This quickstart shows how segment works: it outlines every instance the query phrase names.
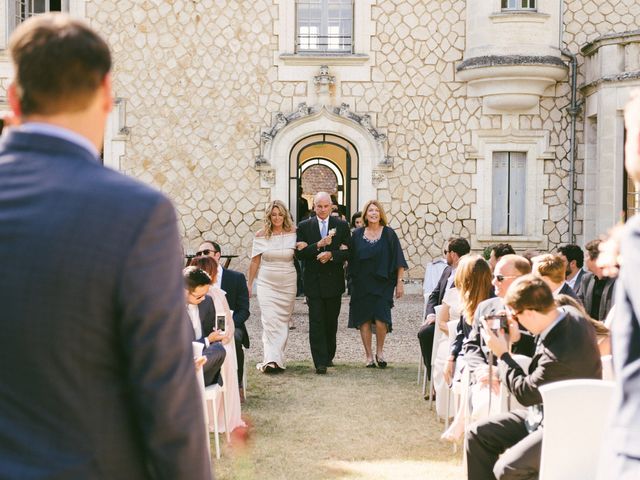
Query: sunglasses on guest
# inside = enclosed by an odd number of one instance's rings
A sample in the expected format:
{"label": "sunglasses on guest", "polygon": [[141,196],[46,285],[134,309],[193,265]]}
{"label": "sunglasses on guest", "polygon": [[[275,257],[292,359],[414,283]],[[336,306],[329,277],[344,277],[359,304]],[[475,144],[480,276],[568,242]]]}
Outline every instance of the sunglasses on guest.
{"label": "sunglasses on guest", "polygon": [[496,274],[498,275],[493,275],[493,277],[496,281],[501,283],[502,282],[506,279],[509,278],[516,278],[519,276],[517,275],[506,275]]}
{"label": "sunglasses on guest", "polygon": [[196,256],[207,256],[211,253],[218,253],[217,251],[209,249],[204,249],[204,250],[196,252]]}

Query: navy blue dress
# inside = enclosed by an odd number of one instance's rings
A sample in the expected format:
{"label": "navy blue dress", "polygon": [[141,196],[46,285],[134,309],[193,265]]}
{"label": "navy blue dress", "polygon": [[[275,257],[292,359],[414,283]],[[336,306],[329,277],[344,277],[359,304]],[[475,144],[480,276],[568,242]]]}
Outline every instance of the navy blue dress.
{"label": "navy blue dress", "polygon": [[388,333],[392,331],[391,309],[393,305],[393,298],[395,287],[397,283],[397,270],[401,267],[408,269],[399,240],[394,230],[389,227],[385,226],[379,239],[372,243],[364,237],[364,227],[354,230],[351,238],[350,249],[349,272],[352,283],[348,328],[358,328],[366,322],[380,320],[387,324]]}

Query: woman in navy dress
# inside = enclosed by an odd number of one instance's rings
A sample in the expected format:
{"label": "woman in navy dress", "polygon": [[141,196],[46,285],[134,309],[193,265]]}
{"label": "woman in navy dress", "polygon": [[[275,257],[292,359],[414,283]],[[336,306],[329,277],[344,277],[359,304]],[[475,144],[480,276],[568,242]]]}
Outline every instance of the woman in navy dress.
{"label": "woman in navy dress", "polygon": [[[365,351],[367,368],[386,367],[387,363],[384,358],[384,342],[387,333],[392,331],[391,309],[393,305],[393,297],[400,298],[404,295],[403,275],[407,265],[397,236],[393,229],[387,226],[387,219],[381,204],[376,200],[370,200],[363,209],[363,217],[364,227],[356,228],[351,238],[349,268],[352,284],[348,327],[359,329]],[[372,351],[372,331],[375,327],[376,337],[376,348],[375,363]]]}

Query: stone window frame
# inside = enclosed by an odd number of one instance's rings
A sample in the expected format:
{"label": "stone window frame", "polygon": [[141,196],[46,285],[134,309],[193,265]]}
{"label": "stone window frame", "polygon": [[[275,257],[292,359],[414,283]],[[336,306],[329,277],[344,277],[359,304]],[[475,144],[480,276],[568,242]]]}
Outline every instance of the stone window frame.
{"label": "stone window frame", "polygon": [[[548,240],[543,233],[544,221],[548,219],[548,207],[544,202],[544,190],[548,188],[549,178],[544,169],[544,160],[555,160],[555,154],[549,147],[549,134],[545,131],[480,131],[472,133],[472,144],[475,150],[469,153],[469,159],[476,159],[476,172],[472,186],[476,189],[476,202],[472,207],[472,214],[476,221],[476,240],[482,247],[498,242],[508,242],[516,248],[546,248]],[[525,226],[523,235],[492,235],[493,153],[505,151],[522,152],[526,153],[526,167],[527,188],[525,206]]]}
{"label": "stone window frame", "polygon": [[320,54],[296,53],[295,47],[296,39],[296,0],[273,0],[278,7],[278,18],[274,23],[274,32],[278,37],[278,48],[274,55],[274,63],[278,68],[278,81],[295,81],[312,76],[320,65],[329,65],[341,80],[354,81],[371,81],[371,66],[373,57],[372,46],[372,38],[375,34],[375,24],[372,20],[372,6],[376,4],[378,0],[359,0],[354,2],[353,23],[353,46],[351,54],[340,53]]}

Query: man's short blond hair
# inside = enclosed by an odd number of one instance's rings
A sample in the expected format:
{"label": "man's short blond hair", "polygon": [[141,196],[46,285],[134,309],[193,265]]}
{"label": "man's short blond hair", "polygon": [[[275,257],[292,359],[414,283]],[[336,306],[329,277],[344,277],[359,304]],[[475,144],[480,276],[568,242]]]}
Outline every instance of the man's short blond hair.
{"label": "man's short blond hair", "polygon": [[549,254],[545,254],[534,257],[532,260],[533,262],[533,272],[542,277],[547,277],[554,283],[558,284],[564,282],[566,274],[566,268],[563,259],[559,255]]}

